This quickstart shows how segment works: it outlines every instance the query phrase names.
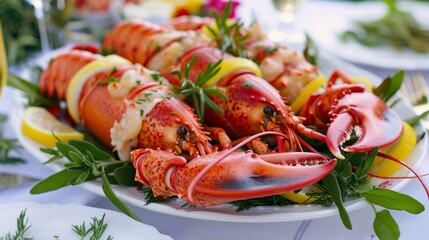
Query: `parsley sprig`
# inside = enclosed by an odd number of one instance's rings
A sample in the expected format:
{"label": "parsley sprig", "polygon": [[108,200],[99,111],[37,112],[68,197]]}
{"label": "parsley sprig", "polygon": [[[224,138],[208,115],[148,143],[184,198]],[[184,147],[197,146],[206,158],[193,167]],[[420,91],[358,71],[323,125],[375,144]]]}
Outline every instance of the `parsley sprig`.
{"label": "parsley sprig", "polygon": [[134,181],[135,170],[130,164],[130,160],[118,160],[107,152],[86,141],[71,140],[67,143],[59,141],[56,144],[57,150],[48,148],[40,149],[53,157],[46,162],[49,163],[64,158],[68,160],[64,165],[65,169],[50,176],[36,184],[30,191],[33,194],[38,194],[58,189],[67,186],[80,184],[89,181],[93,181],[97,179],[101,179],[102,188],[106,197],[120,210],[137,221],[142,221],[123,201],[118,198],[112,189],[111,183],[126,185],[131,185]]}
{"label": "parsley sprig", "polygon": [[241,30],[243,23],[240,23],[238,20],[233,23],[227,20],[232,10],[232,5],[231,1],[229,1],[223,12],[221,16],[214,10],[213,15],[216,24],[216,28],[209,26],[206,27],[211,33],[215,42],[216,42],[223,53],[229,53],[235,56],[242,57],[247,57],[246,51],[247,47],[246,48],[245,41],[251,36],[248,34],[244,34]]}
{"label": "parsley sprig", "polygon": [[225,112],[214,102],[210,99],[208,95],[215,95],[220,97],[226,100],[226,96],[222,92],[217,89],[213,88],[207,88],[203,87],[204,84],[215,76],[220,70],[220,66],[222,59],[213,65],[209,63],[204,71],[199,73],[195,82],[189,79],[189,75],[190,71],[196,62],[198,57],[194,56],[190,62],[185,65],[184,73],[183,77],[179,70],[172,71],[172,73],[178,76],[181,82],[181,86],[173,86],[173,89],[176,94],[180,94],[184,96],[191,96],[193,101],[194,107],[197,115],[200,120],[200,122],[204,122],[205,105],[206,106],[221,114]]}

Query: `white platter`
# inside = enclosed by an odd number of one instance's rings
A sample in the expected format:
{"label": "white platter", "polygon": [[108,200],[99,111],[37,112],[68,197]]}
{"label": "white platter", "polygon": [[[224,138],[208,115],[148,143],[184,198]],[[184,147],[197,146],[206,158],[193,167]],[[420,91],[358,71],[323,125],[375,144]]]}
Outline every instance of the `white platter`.
{"label": "white platter", "polygon": [[[324,2],[313,2],[301,10],[303,16],[301,16],[303,28],[311,35],[320,48],[325,50],[332,54],[348,61],[360,64],[391,69],[424,70],[429,70],[429,53],[424,54],[415,52],[407,48],[396,50],[387,44],[375,47],[367,47],[354,41],[343,42],[339,37],[342,32],[355,29],[353,20],[367,20],[379,18],[385,13],[386,7],[379,1],[368,1],[357,3],[345,2],[341,3],[337,2]],[[429,3],[407,1],[403,1],[401,6],[405,9],[411,11],[421,25],[429,28]]]}
{"label": "white platter", "polygon": [[78,235],[71,229],[72,225],[81,225],[84,221],[88,227],[94,217],[100,220],[105,213],[104,223],[107,223],[107,227],[103,235],[103,239],[107,239],[109,235],[116,239],[124,239],[135,240],[143,238],[149,240],[171,240],[171,237],[159,233],[154,227],[140,223],[118,212],[110,210],[96,208],[74,204],[67,205],[49,204],[43,204],[31,202],[23,202],[19,203],[14,203],[0,204],[0,210],[1,214],[0,223],[0,238],[9,232],[13,235],[16,229],[16,221],[20,213],[25,210],[25,215],[28,220],[28,226],[31,226],[25,236],[35,239],[78,239]]}
{"label": "white platter", "polygon": [[[275,207],[271,206],[259,207],[238,213],[228,204],[216,207],[196,208],[182,208],[184,202],[180,200],[174,200],[167,203],[153,203],[146,206],[143,194],[131,187],[114,186],[114,190],[118,197],[126,202],[135,206],[166,214],[196,219],[233,222],[282,222],[321,218],[338,214],[336,207],[324,207],[317,205],[298,205],[283,207]],[[11,118],[13,127],[18,139],[24,148],[28,151],[40,161],[44,162],[50,158],[39,150],[39,145],[22,135],[20,125],[24,108],[23,99],[19,93],[16,92],[12,99],[13,104],[12,109],[15,109],[12,114]],[[327,76],[335,69],[340,69],[351,76],[362,76],[366,77],[375,83],[379,83],[382,80],[370,73],[327,55],[322,53],[320,61],[320,68]],[[418,170],[426,156],[428,139],[426,134],[424,137],[420,140],[406,162]],[[414,114],[410,106],[407,102],[401,101],[394,107],[403,119],[411,118]],[[81,185],[84,188],[99,195],[104,196],[100,182],[88,182]],[[346,208],[350,211],[358,209],[366,206],[366,202],[360,199],[345,202]],[[409,179],[394,180],[389,188],[396,190],[403,188],[409,181]],[[64,168],[59,164],[53,163],[46,165],[56,171],[59,171]],[[405,176],[410,174],[405,169],[396,173],[397,176]],[[421,135],[424,130],[420,124],[415,128],[418,135]],[[373,181],[374,185],[380,184],[386,180],[377,179]]]}

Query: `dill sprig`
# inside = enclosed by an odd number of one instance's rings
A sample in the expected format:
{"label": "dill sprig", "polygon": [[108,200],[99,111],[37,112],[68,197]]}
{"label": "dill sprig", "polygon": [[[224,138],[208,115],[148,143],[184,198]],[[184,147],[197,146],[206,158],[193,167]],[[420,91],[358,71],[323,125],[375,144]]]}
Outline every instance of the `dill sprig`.
{"label": "dill sprig", "polygon": [[148,205],[152,203],[168,202],[170,199],[171,198],[166,198],[161,196],[157,196],[155,197],[151,188],[143,185],[143,186],[140,187],[140,190],[144,193],[145,201],[146,202],[145,205]]}
{"label": "dill sprig", "polygon": [[274,195],[272,196],[243,200],[232,202],[233,206],[234,206],[236,211],[239,212],[251,209],[251,208],[261,206],[286,206],[296,204],[279,195]]}
{"label": "dill sprig", "polygon": [[31,226],[32,225],[28,225],[28,216],[26,219],[26,209],[22,211],[17,219],[17,228],[14,235],[13,236],[10,232],[6,234],[2,237],[0,237],[0,240],[31,240],[34,238],[26,237],[25,235],[28,230]]}
{"label": "dill sprig", "polygon": [[241,30],[243,23],[239,22],[238,20],[234,22],[228,21],[228,17],[232,10],[232,5],[231,1],[229,1],[223,12],[221,16],[215,11],[213,13],[217,29],[207,25],[208,30],[212,33],[213,39],[219,46],[223,53],[229,53],[235,56],[242,57],[247,57],[246,52],[247,47],[244,42],[251,36],[248,34],[243,34]]}
{"label": "dill sprig", "polygon": [[[105,217],[104,213],[101,219],[99,219],[96,217],[92,217],[92,223],[90,223],[90,227],[88,229],[87,227],[85,222],[84,222],[80,225],[72,225],[72,230],[81,237],[82,240],[87,238],[85,237],[88,236],[91,232],[91,235],[89,235],[89,240],[100,240],[105,231],[108,225],[108,224],[104,222]],[[107,240],[113,240],[113,238],[110,234],[107,238]]]}
{"label": "dill sprig", "polygon": [[204,88],[203,85],[208,81],[214,77],[220,70],[220,66],[222,59],[213,65],[209,63],[204,71],[199,73],[195,82],[191,81],[189,78],[190,69],[191,70],[198,57],[194,55],[194,57],[190,62],[186,64],[183,77],[179,70],[175,70],[170,73],[178,76],[181,82],[181,86],[173,86],[173,89],[176,94],[180,94],[184,96],[191,96],[193,100],[194,108],[198,117],[200,120],[200,122],[204,122],[204,118],[205,106],[206,106],[223,115],[223,110],[214,102],[207,95],[215,95],[220,97],[226,100],[226,96],[222,92],[217,89],[213,88]]}

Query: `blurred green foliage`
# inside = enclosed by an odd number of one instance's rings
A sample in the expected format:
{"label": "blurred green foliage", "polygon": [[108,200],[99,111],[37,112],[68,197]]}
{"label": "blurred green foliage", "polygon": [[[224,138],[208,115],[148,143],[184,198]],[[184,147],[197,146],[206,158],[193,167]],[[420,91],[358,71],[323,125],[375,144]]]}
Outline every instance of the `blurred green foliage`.
{"label": "blurred green foliage", "polygon": [[37,23],[37,20],[34,13],[34,7],[26,1],[22,0],[0,0],[0,16],[7,55],[7,59],[9,63],[16,63],[22,60],[27,56],[28,52],[40,50],[40,36]]}
{"label": "blurred green foliage", "polygon": [[383,0],[388,10],[387,14],[377,19],[369,21],[355,21],[356,25],[356,28],[343,32],[340,37],[343,41],[354,40],[369,47],[382,45],[387,43],[398,49],[405,47],[407,47],[419,53],[425,53],[429,52],[429,30],[422,27],[418,24],[411,12],[405,11],[398,8],[396,0]]}

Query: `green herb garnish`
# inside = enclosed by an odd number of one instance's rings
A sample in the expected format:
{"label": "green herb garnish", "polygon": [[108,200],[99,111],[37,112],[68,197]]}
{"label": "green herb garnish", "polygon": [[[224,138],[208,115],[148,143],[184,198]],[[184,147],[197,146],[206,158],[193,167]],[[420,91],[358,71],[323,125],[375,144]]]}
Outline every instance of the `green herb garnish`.
{"label": "green herb garnish", "polygon": [[248,34],[243,34],[241,31],[243,24],[238,21],[232,22],[228,22],[228,17],[232,10],[232,4],[230,0],[220,17],[215,10],[213,13],[217,29],[215,29],[212,27],[208,26],[208,29],[211,33],[215,42],[216,42],[223,53],[229,53],[235,56],[242,57],[247,57],[246,50],[246,44],[243,42],[251,36]]}
{"label": "green herb garnish", "polygon": [[[130,165],[130,160],[125,160],[119,161],[103,150],[90,143],[85,141],[72,140],[66,143],[60,141],[56,143],[57,150],[44,150],[44,152],[52,154],[53,156],[48,162],[56,161],[61,156],[65,157],[68,161],[68,162],[64,164],[65,169],[50,176],[36,184],[29,192],[33,194],[38,194],[58,189],[67,186],[80,184],[86,181],[91,181],[102,178],[102,188],[107,198],[120,210],[135,220],[141,221],[139,217],[123,202],[118,198],[111,188],[110,181],[117,183],[122,181],[117,179],[125,176],[122,174],[115,174],[115,170],[124,166]],[[127,178],[125,181],[130,182]]]}
{"label": "green herb garnish", "polygon": [[181,82],[181,87],[173,86],[174,93],[180,94],[184,96],[191,96],[192,98],[196,114],[200,120],[200,122],[204,122],[204,118],[205,106],[206,106],[223,115],[223,110],[212,101],[207,95],[215,95],[226,99],[225,95],[217,89],[213,88],[204,88],[203,85],[208,81],[214,77],[220,70],[220,66],[222,59],[213,65],[209,63],[204,71],[199,73],[195,83],[189,79],[189,75],[190,71],[194,64],[198,60],[196,55],[190,62],[186,64],[184,72],[184,76],[178,71],[173,71],[172,74],[176,74],[179,78]]}
{"label": "green herb garnish", "polygon": [[110,84],[111,83],[119,82],[119,78],[111,76],[110,76],[106,78],[107,79],[98,83],[98,86],[105,86]]}
{"label": "green herb garnish", "polygon": [[29,106],[47,106],[56,105],[60,102],[57,100],[52,98],[48,98],[41,93],[40,87],[36,84],[25,80],[9,72],[8,75],[7,81],[7,85],[23,92],[27,97]]}

